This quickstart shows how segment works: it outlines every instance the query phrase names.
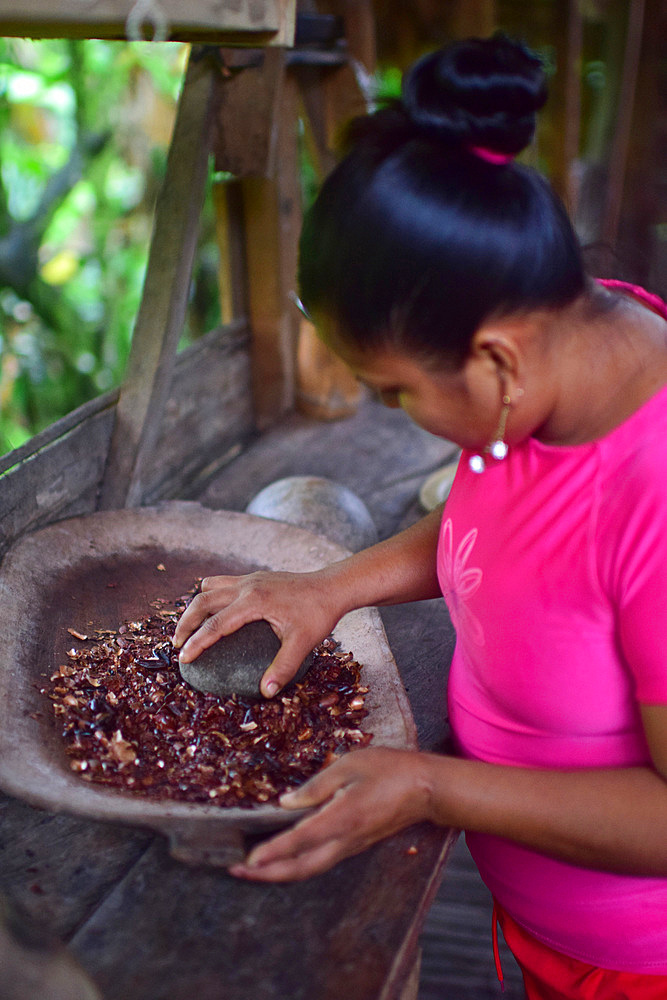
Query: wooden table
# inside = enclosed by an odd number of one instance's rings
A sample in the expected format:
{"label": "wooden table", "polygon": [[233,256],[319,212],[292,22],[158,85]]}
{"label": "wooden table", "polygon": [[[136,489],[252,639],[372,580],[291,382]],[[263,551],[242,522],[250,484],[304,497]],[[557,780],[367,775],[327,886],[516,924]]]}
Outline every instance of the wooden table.
{"label": "wooden table", "polygon": [[[28,916],[61,939],[107,1000],[397,1000],[414,1000],[418,992],[415,971],[419,933],[454,837],[451,832],[420,823],[307,882],[283,885],[250,884],[232,878],[223,871],[187,867],[170,858],[163,838],[132,828],[83,820],[62,813],[55,816],[6,797],[0,799],[0,892]],[[338,453],[340,480],[354,488],[352,469],[363,470],[367,501],[373,493],[382,534],[412,516],[404,501],[425,471],[424,462],[435,464],[445,452],[429,438],[423,440],[397,416],[372,407],[344,424],[318,426],[299,419],[260,442],[218,479],[201,499],[211,505],[234,493],[238,510],[244,489],[254,493],[266,483],[256,481],[257,467],[269,478],[302,471],[299,463],[308,463],[313,474],[332,475],[327,463]],[[444,678],[451,651],[452,636],[441,601],[383,609],[386,632],[410,699],[422,748],[437,750],[445,741]],[[377,442],[385,433],[396,445],[374,463],[355,461],[349,437],[363,448],[365,436]]]}

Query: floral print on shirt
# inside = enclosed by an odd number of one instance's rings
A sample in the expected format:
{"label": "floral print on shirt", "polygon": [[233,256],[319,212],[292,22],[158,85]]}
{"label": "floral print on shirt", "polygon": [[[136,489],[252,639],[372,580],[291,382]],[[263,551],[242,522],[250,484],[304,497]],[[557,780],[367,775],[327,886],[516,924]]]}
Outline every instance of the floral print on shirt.
{"label": "floral print on shirt", "polygon": [[454,627],[458,633],[469,638],[478,646],[485,646],[484,631],[478,618],[470,609],[467,602],[477,591],[481,584],[483,574],[481,568],[466,568],[466,564],[471,554],[477,538],[478,532],[476,528],[470,530],[464,537],[454,553],[453,525],[450,517],[443,524],[440,546],[440,584]]}

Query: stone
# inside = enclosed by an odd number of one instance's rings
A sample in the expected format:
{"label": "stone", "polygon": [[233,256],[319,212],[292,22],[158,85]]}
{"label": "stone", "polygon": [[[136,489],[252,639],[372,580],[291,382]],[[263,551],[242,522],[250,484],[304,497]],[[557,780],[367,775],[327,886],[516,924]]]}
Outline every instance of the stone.
{"label": "stone", "polygon": [[[250,622],[233,633],[220,639],[189,663],[178,663],[182,678],[195,689],[221,697],[227,697],[235,693],[244,698],[262,698],[259,686],[261,678],[280,648],[280,641],[267,621]],[[312,653],[302,665],[294,679],[300,681],[312,663]]]}
{"label": "stone", "polygon": [[370,546],[378,541],[377,529],[367,508],[361,499],[345,486],[323,477],[307,476],[293,476],[276,481],[259,492],[247,506],[245,512],[298,526],[325,537],[354,552]]}

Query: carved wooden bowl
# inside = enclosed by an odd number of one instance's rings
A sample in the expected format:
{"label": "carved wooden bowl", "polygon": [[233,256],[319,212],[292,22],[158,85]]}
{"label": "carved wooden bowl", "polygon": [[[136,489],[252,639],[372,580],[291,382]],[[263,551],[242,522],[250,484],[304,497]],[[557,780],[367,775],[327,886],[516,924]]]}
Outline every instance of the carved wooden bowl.
{"label": "carved wooden bowl", "polygon": [[[70,769],[47,697],[38,690],[62,661],[73,640],[67,627],[115,628],[124,621],[142,617],[155,597],[175,598],[190,589],[196,577],[224,573],[242,573],[260,569],[308,571],[345,557],[346,550],[322,537],[290,525],[242,513],[208,510],[195,503],[173,502],[150,508],[99,513],[60,522],[22,538],[8,553],[0,569],[0,786],[4,791],[49,811],[67,811],[94,819],[133,824],[151,828],[168,836],[172,855],[188,863],[226,866],[243,855],[244,835],[286,826],[302,815],[268,803],[244,809],[155,800],[84,781]],[[364,667],[363,682],[370,690],[365,703],[369,713],[362,727],[374,734],[373,745],[416,749],[416,734],[409,704],[377,610],[365,609],[345,615],[334,633],[344,650],[350,650]]]}

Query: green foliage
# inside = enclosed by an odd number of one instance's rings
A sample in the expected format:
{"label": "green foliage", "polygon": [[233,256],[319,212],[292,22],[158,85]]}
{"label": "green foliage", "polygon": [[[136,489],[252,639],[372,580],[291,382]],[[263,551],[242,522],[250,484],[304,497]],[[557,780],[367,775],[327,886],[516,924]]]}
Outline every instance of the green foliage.
{"label": "green foliage", "polygon": [[[166,162],[166,154],[187,54],[186,45],[88,41],[0,39],[0,453],[15,447],[81,403],[118,384],[123,376],[143,282],[155,201]],[[186,338],[214,325],[219,314],[212,259],[212,207],[208,203],[203,218],[205,245],[193,299],[200,314],[189,317]]]}

